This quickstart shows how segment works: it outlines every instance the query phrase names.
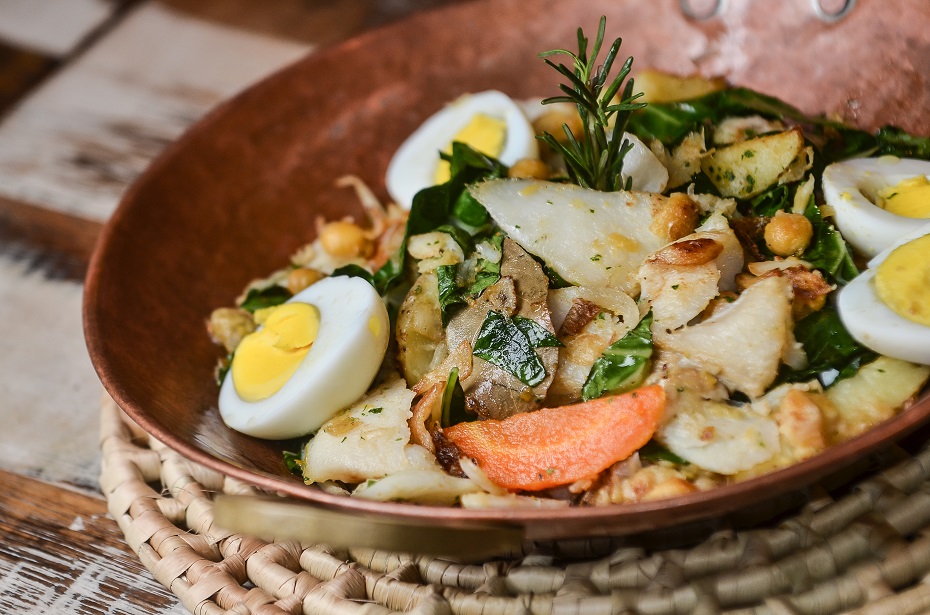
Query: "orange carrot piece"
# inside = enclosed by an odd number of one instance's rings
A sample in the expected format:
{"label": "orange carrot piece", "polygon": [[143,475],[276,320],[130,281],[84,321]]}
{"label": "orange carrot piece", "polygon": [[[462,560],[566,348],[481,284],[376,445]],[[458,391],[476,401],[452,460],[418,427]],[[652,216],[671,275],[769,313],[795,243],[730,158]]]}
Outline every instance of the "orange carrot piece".
{"label": "orange carrot piece", "polygon": [[656,430],[665,405],[665,392],[659,385],[651,385],[620,395],[596,399],[587,402],[518,414],[503,420],[488,420],[457,424],[444,430],[445,435],[467,456],[475,460],[493,482],[508,489],[534,491],[566,484],[595,475],[617,461],[625,459],[648,442]]}

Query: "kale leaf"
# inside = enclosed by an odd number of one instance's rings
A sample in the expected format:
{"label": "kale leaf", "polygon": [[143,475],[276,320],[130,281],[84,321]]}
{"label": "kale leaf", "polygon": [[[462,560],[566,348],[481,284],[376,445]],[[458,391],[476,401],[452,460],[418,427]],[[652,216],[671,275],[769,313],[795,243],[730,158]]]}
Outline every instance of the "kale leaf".
{"label": "kale leaf", "polygon": [[640,321],[637,325],[623,337],[610,345],[594,363],[582,388],[582,397],[585,401],[597,398],[607,393],[619,394],[636,388],[642,383],[649,371],[653,349],[651,327],[653,317],[650,311]]}
{"label": "kale leaf", "polygon": [[249,290],[239,307],[252,313],[259,309],[276,306],[284,303],[292,297],[292,293],[285,287],[274,284],[264,288],[253,288]]}
{"label": "kale leaf", "polygon": [[498,312],[490,310],[479,331],[474,344],[473,354],[509,372],[525,384],[532,387],[541,383],[546,377],[545,367],[534,349],[541,347],[562,345],[554,336],[532,320],[520,317],[509,318]]}
{"label": "kale leaf", "polygon": [[794,371],[784,365],[778,379],[782,382],[797,382],[817,377],[825,387],[837,381],[854,375],[862,365],[874,359],[878,355],[858,344],[845,328],[835,308],[829,305],[821,310],[807,316],[796,323],[794,333],[796,340],[802,344],[807,354],[809,364],[803,369]]}
{"label": "kale leaf", "polygon": [[404,236],[398,250],[373,276],[373,284],[380,294],[384,295],[403,278],[406,261],[407,243],[410,236],[437,230],[448,225],[473,235],[482,231],[490,218],[483,206],[471,197],[465,187],[481,179],[505,177],[507,168],[498,161],[482,154],[462,143],[454,142],[451,156],[442,156],[450,162],[451,177],[448,182],[423,189],[415,195],[408,218]]}

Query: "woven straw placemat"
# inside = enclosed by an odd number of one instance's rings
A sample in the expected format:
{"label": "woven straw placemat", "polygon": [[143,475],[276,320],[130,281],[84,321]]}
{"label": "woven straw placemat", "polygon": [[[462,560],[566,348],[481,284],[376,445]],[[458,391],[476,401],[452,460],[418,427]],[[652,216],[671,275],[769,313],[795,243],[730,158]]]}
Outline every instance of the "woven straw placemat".
{"label": "woven straw placemat", "polygon": [[102,405],[102,486],[110,512],[146,568],[194,614],[276,615],[289,614],[375,615],[399,612],[428,615],[635,614],[735,613],[775,615],[845,613],[904,615],[930,612],[930,444],[913,454],[885,455],[880,469],[859,477],[832,495],[816,490],[807,504],[775,520],[751,528],[716,530],[684,546],[638,545],[635,539],[582,541],[527,545],[521,557],[496,559],[481,563],[464,563],[442,558],[304,544],[294,541],[268,542],[227,532],[213,525],[213,493],[258,493],[254,488],[186,460],[142,432],[107,398]]}

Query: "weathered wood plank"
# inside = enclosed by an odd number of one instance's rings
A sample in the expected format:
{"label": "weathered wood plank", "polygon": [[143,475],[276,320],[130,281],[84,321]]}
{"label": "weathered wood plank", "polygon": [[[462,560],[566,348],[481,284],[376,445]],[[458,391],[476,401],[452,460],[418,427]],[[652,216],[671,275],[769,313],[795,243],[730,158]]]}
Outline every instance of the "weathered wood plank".
{"label": "weathered wood plank", "polygon": [[256,10],[255,0],[216,0],[209,2],[199,2],[195,0],[157,0],[162,4],[190,16],[199,18],[218,24],[244,29],[254,33],[304,42],[315,46],[329,44],[346,38],[361,29],[370,15],[376,11],[377,0],[341,0],[337,3],[324,0],[277,0],[263,3],[261,10]]}
{"label": "weathered wood plank", "polygon": [[0,253],[16,254],[19,259],[28,260],[31,269],[40,269],[49,277],[66,279],[74,281],[82,281],[85,275],[89,259],[102,226],[99,222],[89,221],[45,208],[0,197]]}
{"label": "weathered wood plank", "polygon": [[0,566],[0,613],[60,614],[65,613],[128,615],[142,613],[165,615],[179,615],[187,613],[174,596],[155,581],[125,544],[118,526],[107,514],[104,500],[0,471]]}
{"label": "weathered wood plank", "polygon": [[305,54],[309,45],[256,34],[195,19],[151,2],[131,11],[121,23],[66,68],[44,82],[0,123],[0,196],[19,201],[41,204],[57,211],[101,222],[109,216],[126,186],[146,167],[152,158],[210,108],[261,77]]}
{"label": "weathered wood plank", "polygon": [[37,53],[21,50],[0,42],[0,116],[53,69],[58,61]]}
{"label": "weathered wood plank", "polygon": [[1,241],[0,246],[0,301],[4,316],[0,321],[0,411],[4,422],[0,434],[0,469],[76,485],[88,489],[96,488],[98,469],[98,412],[101,386],[90,363],[84,343],[81,320],[82,286],[76,281],[48,277],[59,267],[69,268],[60,255],[38,255],[34,248],[17,241]]}
{"label": "weathered wood plank", "polygon": [[32,0],[4,0],[0,5],[0,39],[14,47],[29,50],[54,58],[61,58],[70,54],[109,19],[124,2],[120,0],[43,0],[39,3]]}

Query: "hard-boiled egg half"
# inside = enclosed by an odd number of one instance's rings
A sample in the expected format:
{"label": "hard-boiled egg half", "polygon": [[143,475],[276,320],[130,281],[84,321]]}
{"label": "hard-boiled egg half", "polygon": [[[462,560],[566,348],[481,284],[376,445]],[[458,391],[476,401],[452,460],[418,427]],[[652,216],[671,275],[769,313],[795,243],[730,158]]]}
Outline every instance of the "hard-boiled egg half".
{"label": "hard-boiled egg half", "polygon": [[871,258],[907,234],[915,231],[930,220],[930,162],[919,160],[885,156],[877,158],[854,159],[829,165],[823,173],[823,191],[826,203],[834,209],[837,228],[856,250]]}
{"label": "hard-boiled egg half", "polygon": [[361,278],[338,276],[323,279],[302,291],[283,304],[261,315],[263,322],[259,329],[245,337],[236,350],[230,370],[222,385],[219,400],[220,415],[228,426],[247,435],[269,439],[286,439],[305,435],[316,430],[326,421],[361,397],[369,387],[381,364],[388,344],[390,323],[384,303],[373,287]]}
{"label": "hard-boiled egg half", "polygon": [[480,152],[497,159],[508,166],[523,158],[539,158],[538,147],[532,125],[518,104],[501,92],[491,90],[462,96],[432,116],[409,137],[396,152],[387,169],[386,186],[391,197],[402,207],[409,209],[415,194],[424,188],[443,183],[449,180],[449,164],[440,158],[440,152],[451,152],[452,141],[464,142]]}
{"label": "hard-boiled egg half", "polygon": [[841,290],[838,299],[838,308],[841,319],[852,336],[863,345],[881,354],[916,363],[930,365],[930,224],[925,222],[924,226],[897,241],[869,262],[868,269]]}

